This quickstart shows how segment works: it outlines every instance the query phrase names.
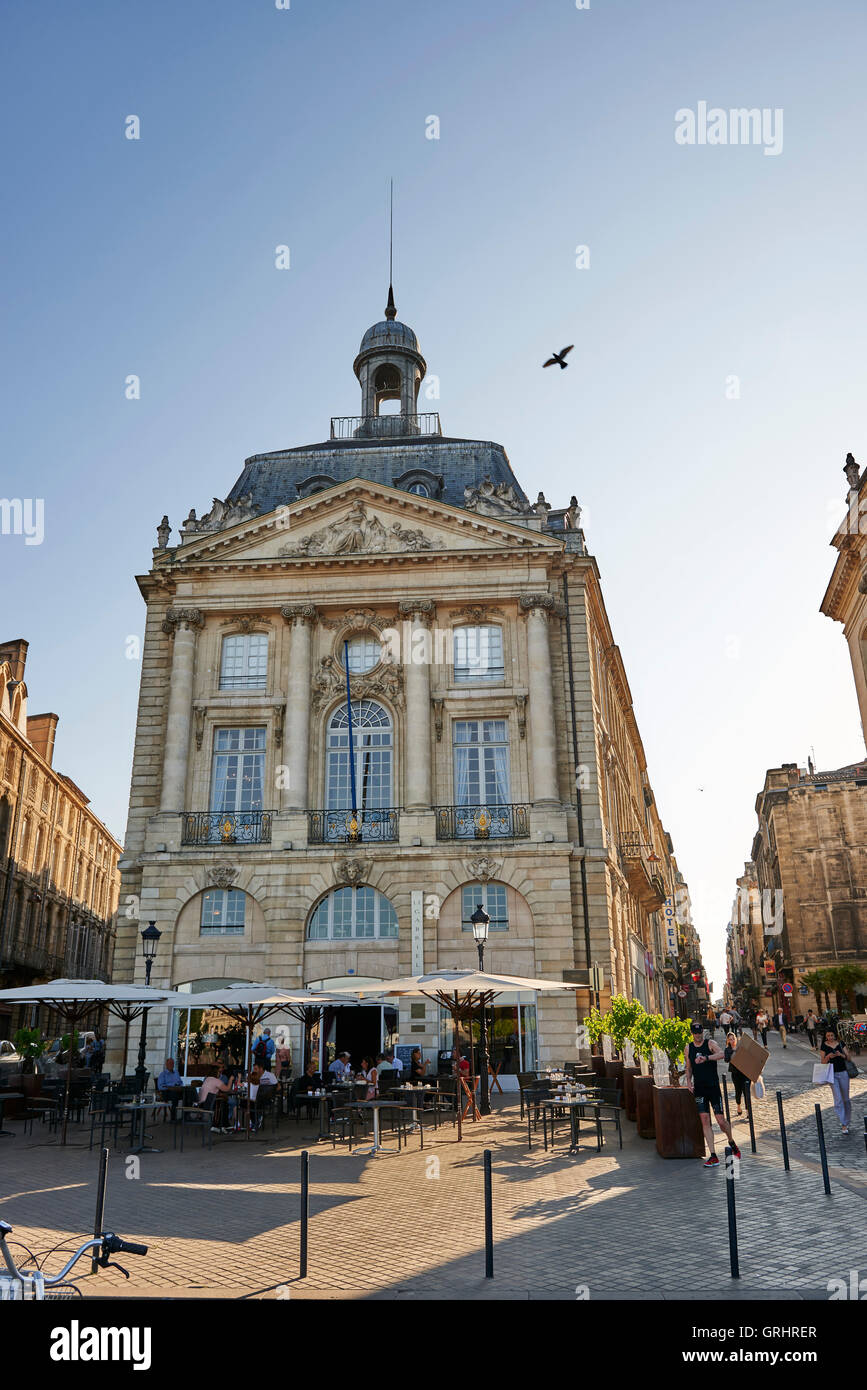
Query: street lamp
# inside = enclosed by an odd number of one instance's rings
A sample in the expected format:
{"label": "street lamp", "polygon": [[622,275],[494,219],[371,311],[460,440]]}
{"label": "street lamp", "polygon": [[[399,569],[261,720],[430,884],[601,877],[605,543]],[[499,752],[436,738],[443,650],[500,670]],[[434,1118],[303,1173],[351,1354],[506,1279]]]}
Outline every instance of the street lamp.
{"label": "street lamp", "polygon": [[[480,1041],[480,1114],[485,1115],[490,1114],[489,1083],[488,1072],[489,1062],[486,1007],[482,994]],[[484,970],[484,952],[491,918],[479,903],[470,920],[478,952],[480,972]]]}
{"label": "street lamp", "polygon": [[[150,986],[151,972],[159,940],[162,934],[156,927],[155,922],[151,921],[146,929],[141,932],[143,954],[145,963],[146,985]],[[139,1095],[144,1091],[146,1076],[145,1060],[147,1040],[147,1023],[149,1007],[145,1006],[142,1011],[142,1019],[138,1055],[138,1064],[136,1070],[137,1088]]]}

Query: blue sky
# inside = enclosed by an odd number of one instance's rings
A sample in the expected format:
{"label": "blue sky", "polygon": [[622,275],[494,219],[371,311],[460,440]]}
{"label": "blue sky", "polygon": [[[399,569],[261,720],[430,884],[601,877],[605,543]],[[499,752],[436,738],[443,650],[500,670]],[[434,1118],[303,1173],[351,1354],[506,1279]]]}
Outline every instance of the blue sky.
{"label": "blue sky", "polygon": [[[123,835],[140,667],[125,657],[127,636],[142,633],[143,607],[132,576],[148,570],[155,526],[165,511],[174,524],[232,486],[248,454],[325,438],[331,416],[360,408],[352,361],[364,328],[381,317],[387,284],[387,185],[395,177],[395,288],[400,318],[414,326],[439,389],[445,432],[503,442],[521,482],[561,506],[577,493],[632,689],[658,802],[689,883],[711,977],[721,986],[723,929],[755,828],[754,801],[766,768],[814,755],[824,769],[856,759],[865,750],[842,631],[817,612],[834,559],[828,543],[845,498],[844,454],[867,461],[862,381],[865,354],[864,7],[860,0],[696,6],[692,0],[594,0],[473,0],[399,6],[376,0],[200,0],[135,6],[6,0],[0,14],[3,169],[2,494],[45,499],[45,543],[0,536],[5,636],[28,637],[31,709],[60,712],[56,763],[82,785],[113,832]],[[698,105],[783,109],[783,148],[677,145],[674,112]],[[541,372],[539,362],[566,342],[576,343],[569,372]],[[291,270],[274,269],[276,245],[290,245]],[[123,138],[127,115],[141,118],[141,140]],[[125,400],[124,379],[140,376],[141,400]],[[590,247],[590,268],[576,270],[575,246]],[[440,139],[425,139],[427,116],[439,116]],[[726,399],[728,377],[740,378],[740,399]]]}

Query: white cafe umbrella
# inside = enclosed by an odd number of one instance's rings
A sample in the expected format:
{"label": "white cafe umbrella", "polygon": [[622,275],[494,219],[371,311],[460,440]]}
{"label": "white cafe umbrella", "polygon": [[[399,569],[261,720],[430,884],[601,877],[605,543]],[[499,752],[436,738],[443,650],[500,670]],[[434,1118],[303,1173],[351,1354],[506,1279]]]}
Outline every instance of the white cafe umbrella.
{"label": "white cafe umbrella", "polygon": [[[497,994],[515,991],[552,992],[575,991],[583,987],[571,983],[494,974],[474,969],[444,969],[425,974],[337,988],[331,991],[333,995],[349,994],[356,998],[398,996],[423,996],[442,1004],[454,1018],[456,1043],[458,1019],[472,1014],[488,1005]],[[458,1140],[462,1138],[460,1101],[458,1099]]]}
{"label": "white cafe umbrella", "polygon": [[[305,1023],[307,1019],[305,1011],[312,1007],[321,1009],[332,1003],[342,1003],[346,1001],[331,997],[335,992],[324,993],[303,989],[290,990],[277,988],[267,984],[242,983],[219,989],[176,997],[180,1001],[172,1005],[176,1008],[218,1010],[245,1027],[247,1031],[247,1056],[252,1057],[252,1034],[255,1026],[275,1013],[285,1012]],[[250,1092],[248,1080],[247,1095],[247,1119],[246,1132],[249,1139]]]}
{"label": "white cafe umbrella", "polygon": [[[158,1005],[180,1006],[183,996],[172,991],[128,982],[108,983],[97,980],[59,979],[34,985],[0,990],[0,1002],[17,1003],[41,1003],[58,1013],[72,1034],[77,1023],[95,1008],[104,1007],[126,1023],[128,1031],[129,1022],[147,1008]],[[70,1039],[70,1058],[67,1068],[64,1111],[61,1144],[66,1144],[68,1105],[71,1076],[71,1036]]]}

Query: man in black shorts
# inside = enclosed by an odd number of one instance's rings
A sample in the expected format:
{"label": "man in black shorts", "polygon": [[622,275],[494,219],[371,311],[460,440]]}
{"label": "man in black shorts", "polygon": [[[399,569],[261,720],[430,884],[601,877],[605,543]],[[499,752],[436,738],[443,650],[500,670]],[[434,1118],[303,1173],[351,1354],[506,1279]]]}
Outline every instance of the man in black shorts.
{"label": "man in black shorts", "polygon": [[740,1151],[733,1137],[730,1123],[724,1118],[722,1098],[716,1063],[724,1059],[724,1054],[713,1039],[703,1040],[703,1029],[701,1023],[693,1022],[692,1027],[693,1040],[688,1044],[686,1051],[686,1065],[687,1085],[693,1093],[710,1153],[703,1165],[708,1168],[718,1166],[719,1162],[714,1149],[711,1112],[715,1115],[718,1126],[727,1135],[734,1157],[741,1158]]}

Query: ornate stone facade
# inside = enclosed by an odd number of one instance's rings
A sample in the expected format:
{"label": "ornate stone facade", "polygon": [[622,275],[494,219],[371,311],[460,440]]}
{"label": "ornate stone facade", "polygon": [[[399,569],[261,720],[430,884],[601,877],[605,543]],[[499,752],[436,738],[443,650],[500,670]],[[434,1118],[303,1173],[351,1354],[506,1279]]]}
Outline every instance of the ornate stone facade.
{"label": "ornate stone facade", "polygon": [[[573,1057],[576,1021],[590,1008],[589,965],[602,964],[606,988],[640,993],[650,1007],[670,1008],[662,977],[659,912],[677,867],[652,797],[626,679],[605,613],[597,567],[576,527],[579,509],[530,506],[499,445],[412,436],[414,416],[388,438],[363,439],[253,459],[230,494],[257,509],[217,550],[212,534],[187,534],[178,549],[156,552],[151,571],[138,580],[148,611],[123,884],[163,931],[153,979],[174,986],[223,977],[298,986],[477,962],[466,904],[480,893],[496,915],[485,962],[503,974],[575,980],[579,993],[539,1001],[532,1026],[518,1001],[520,1044],[508,1067]],[[385,364],[395,399],[411,398],[419,354],[403,325],[380,325],[356,363],[375,405]],[[243,931],[223,936],[201,917],[203,894],[211,889],[244,895]],[[400,1005],[399,1037],[435,1052],[446,1030],[431,1004],[422,1020]],[[356,643],[357,662],[350,676],[356,778],[350,780],[343,640]],[[118,945],[118,974],[139,970],[136,923],[126,925]],[[456,651],[484,654],[491,640],[498,657],[490,667],[456,666]],[[223,643],[229,639],[241,664],[224,680]],[[169,1040],[154,1022],[154,1060]],[[640,851],[624,859],[627,837]]]}

